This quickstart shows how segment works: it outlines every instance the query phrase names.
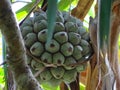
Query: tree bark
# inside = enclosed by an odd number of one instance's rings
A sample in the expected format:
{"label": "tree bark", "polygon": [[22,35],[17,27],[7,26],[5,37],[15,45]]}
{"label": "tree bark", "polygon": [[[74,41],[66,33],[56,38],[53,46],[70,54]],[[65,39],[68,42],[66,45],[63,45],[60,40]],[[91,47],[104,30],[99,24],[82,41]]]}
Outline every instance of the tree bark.
{"label": "tree bark", "polygon": [[14,15],[12,11],[10,1],[8,0],[0,0],[0,28],[3,35],[5,39],[8,51],[8,55],[7,60],[9,61],[7,61],[14,76],[17,86],[19,90],[42,90],[39,84],[35,78],[34,77],[30,69],[27,64],[27,60],[25,48],[22,37],[20,31],[19,27],[17,23]]}
{"label": "tree bark", "polygon": [[114,0],[113,6],[112,9],[112,20],[111,29],[110,36],[109,51],[109,59],[113,70],[115,75],[116,83],[116,90],[120,90],[120,68],[118,60],[118,41],[120,29],[120,0]]}

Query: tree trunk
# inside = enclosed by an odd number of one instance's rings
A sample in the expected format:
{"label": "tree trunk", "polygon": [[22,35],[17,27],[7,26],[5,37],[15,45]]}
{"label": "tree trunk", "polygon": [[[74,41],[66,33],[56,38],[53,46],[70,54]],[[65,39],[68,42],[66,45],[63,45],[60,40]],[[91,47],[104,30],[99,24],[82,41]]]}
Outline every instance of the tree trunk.
{"label": "tree trunk", "polygon": [[26,61],[27,61],[26,53],[25,48],[21,34],[15,18],[11,8],[11,5],[9,0],[0,0],[0,28],[3,35],[5,39],[8,51],[8,55],[7,59],[8,65],[9,65],[12,72],[14,76],[14,78],[16,82],[17,86],[19,90],[42,90],[37,81],[34,77],[29,67],[28,66]]}
{"label": "tree trunk", "polygon": [[112,21],[111,28],[110,37],[110,41],[109,45],[110,43],[109,48],[109,59],[114,73],[116,81],[116,90],[120,90],[120,68],[118,60],[118,41],[120,29],[120,0],[115,0],[113,4],[112,11]]}

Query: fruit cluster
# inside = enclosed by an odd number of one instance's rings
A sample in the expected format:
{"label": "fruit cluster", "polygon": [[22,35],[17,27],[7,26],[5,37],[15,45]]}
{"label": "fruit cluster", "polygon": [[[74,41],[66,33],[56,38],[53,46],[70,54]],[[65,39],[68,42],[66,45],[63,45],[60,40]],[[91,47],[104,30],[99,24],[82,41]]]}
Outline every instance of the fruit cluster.
{"label": "fruit cluster", "polygon": [[37,79],[42,83],[49,83],[50,81],[50,84],[59,85],[61,81],[63,81],[67,83],[73,82],[76,79],[77,73],[85,69],[86,64],[77,64],[83,62],[88,58],[91,53],[91,47],[89,43],[89,36],[88,32],[84,29],[83,24],[80,20],[74,17],[67,12],[63,12],[57,11],[56,21],[55,24],[54,33],[51,41],[49,45],[46,44],[47,36],[47,30],[48,32],[47,23],[47,19],[46,12],[42,11],[37,11],[39,12],[35,12],[33,17],[31,17],[27,18],[21,26],[21,31],[24,41],[26,48],[30,54],[30,56],[28,53],[28,64],[31,68],[34,74],[35,73],[36,74],[37,72]]}

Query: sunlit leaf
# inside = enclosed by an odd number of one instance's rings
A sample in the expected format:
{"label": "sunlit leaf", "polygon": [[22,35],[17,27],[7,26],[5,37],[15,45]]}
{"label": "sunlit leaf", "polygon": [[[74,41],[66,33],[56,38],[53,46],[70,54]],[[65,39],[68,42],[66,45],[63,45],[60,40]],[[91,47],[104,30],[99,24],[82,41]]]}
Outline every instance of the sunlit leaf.
{"label": "sunlit leaf", "polygon": [[34,4],[34,2],[32,2],[28,4],[16,12],[16,14],[18,21],[22,20],[28,13]]}
{"label": "sunlit leaf", "polygon": [[80,84],[80,90],[85,90],[85,84],[84,86],[81,82]]}
{"label": "sunlit leaf", "polygon": [[62,11],[64,10],[68,10],[69,9],[71,4],[74,2],[75,5],[75,2],[79,1],[77,0],[60,0],[60,2],[58,4],[58,9]]}
{"label": "sunlit leaf", "polygon": [[[50,85],[47,83],[46,84],[42,84],[43,89],[46,90],[60,90],[59,86],[54,86],[54,87]],[[51,83],[52,83],[52,82],[51,81]]]}

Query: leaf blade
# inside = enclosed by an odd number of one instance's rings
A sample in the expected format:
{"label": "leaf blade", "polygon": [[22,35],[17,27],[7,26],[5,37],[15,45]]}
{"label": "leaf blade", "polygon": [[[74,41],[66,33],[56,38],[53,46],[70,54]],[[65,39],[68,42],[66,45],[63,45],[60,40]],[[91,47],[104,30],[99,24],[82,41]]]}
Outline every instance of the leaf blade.
{"label": "leaf blade", "polygon": [[53,34],[55,21],[56,17],[57,5],[57,0],[51,0],[53,1],[49,0],[48,1],[48,9],[47,16],[48,22],[48,26],[47,39],[47,44],[49,44],[52,38]]}
{"label": "leaf blade", "polygon": [[110,20],[111,12],[112,0],[100,0],[100,4],[99,17],[99,43],[101,50],[103,48],[104,44],[104,43],[108,44],[109,37],[110,27]]}

